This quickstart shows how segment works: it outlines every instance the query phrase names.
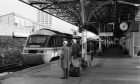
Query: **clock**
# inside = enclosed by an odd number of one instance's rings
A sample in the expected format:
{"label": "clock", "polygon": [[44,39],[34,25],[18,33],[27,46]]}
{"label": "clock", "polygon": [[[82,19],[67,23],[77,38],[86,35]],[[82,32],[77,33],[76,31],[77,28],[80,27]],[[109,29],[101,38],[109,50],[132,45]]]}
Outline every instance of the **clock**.
{"label": "clock", "polygon": [[120,29],[123,31],[126,31],[128,28],[128,24],[126,22],[122,22],[120,25]]}

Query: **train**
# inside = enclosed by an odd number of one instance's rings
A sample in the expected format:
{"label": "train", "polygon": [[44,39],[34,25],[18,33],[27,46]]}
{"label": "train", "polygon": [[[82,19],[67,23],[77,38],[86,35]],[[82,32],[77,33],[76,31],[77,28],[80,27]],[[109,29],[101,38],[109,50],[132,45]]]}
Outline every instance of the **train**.
{"label": "train", "polygon": [[57,58],[59,59],[61,55],[62,45],[63,47],[63,41],[66,40],[67,40],[69,44],[67,45],[70,46],[71,44],[71,40],[73,39],[73,35],[65,33],[59,32],[54,30],[46,29],[39,29],[41,30],[37,30],[32,33],[28,36],[23,48],[22,55],[24,63],[25,64],[35,65],[40,64],[48,63],[52,61],[53,59],[57,59]]}
{"label": "train", "polygon": [[[62,45],[63,47],[63,41],[66,40],[68,41],[68,45],[70,48],[72,41],[71,43],[72,39],[77,39],[78,42],[79,40],[81,44],[81,38],[83,37],[79,36],[76,36],[71,34],[59,32],[54,30],[46,29],[39,29],[41,30],[37,30],[31,33],[27,38],[25,43],[23,47],[22,54],[22,56],[24,64],[33,65],[43,64],[48,63],[55,59],[59,59],[61,55]],[[98,47],[97,44],[98,46],[98,40],[93,39],[95,38],[89,39],[88,37],[87,44],[88,50],[86,51],[91,52],[92,50],[92,53],[96,51]]]}

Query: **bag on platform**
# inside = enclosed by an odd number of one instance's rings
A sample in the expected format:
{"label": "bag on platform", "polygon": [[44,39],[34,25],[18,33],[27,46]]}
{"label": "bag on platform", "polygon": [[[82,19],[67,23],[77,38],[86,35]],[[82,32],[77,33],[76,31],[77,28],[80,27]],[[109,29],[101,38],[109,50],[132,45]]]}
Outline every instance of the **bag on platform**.
{"label": "bag on platform", "polygon": [[87,61],[83,60],[81,62],[81,67],[85,70],[87,67]]}
{"label": "bag on platform", "polygon": [[80,67],[76,67],[72,65],[74,64],[70,64],[69,72],[69,76],[72,77],[80,77]]}

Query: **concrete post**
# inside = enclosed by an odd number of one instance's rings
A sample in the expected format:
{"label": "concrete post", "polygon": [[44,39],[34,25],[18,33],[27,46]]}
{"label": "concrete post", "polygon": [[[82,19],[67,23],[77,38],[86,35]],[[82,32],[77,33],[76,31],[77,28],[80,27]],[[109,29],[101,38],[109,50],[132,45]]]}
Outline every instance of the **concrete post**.
{"label": "concrete post", "polygon": [[87,56],[87,37],[86,33],[87,35],[86,30],[83,30],[82,35],[82,56],[86,62]]}
{"label": "concrete post", "polygon": [[[101,38],[99,38],[99,52],[101,55]],[[100,33],[100,22],[99,24],[99,35]]]}
{"label": "concrete post", "polygon": [[135,49],[136,51],[135,46],[135,33],[133,31],[133,42],[131,43],[133,43],[132,47],[133,45],[132,50],[132,55],[135,57],[136,56],[135,51],[136,53]]}
{"label": "concrete post", "polygon": [[82,24],[85,25],[86,23],[86,8],[85,1],[87,0],[80,0],[81,6],[81,12]]}
{"label": "concrete post", "polygon": [[[82,58],[83,56],[85,61],[86,61],[87,55],[87,41],[86,34],[86,30],[83,30],[82,33]],[[81,6],[81,14],[82,22],[82,26],[85,27],[86,23],[86,8],[85,1],[87,0],[80,0]]]}

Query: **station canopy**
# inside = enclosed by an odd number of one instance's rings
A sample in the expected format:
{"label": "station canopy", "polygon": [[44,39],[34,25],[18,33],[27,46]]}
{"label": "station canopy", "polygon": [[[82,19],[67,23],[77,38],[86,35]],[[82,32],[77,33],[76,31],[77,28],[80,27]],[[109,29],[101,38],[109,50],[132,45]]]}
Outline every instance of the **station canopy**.
{"label": "station canopy", "polygon": [[[103,24],[110,23],[114,23],[116,24],[125,21],[133,21],[135,16],[135,14],[138,10],[138,7],[140,3],[140,0],[18,0],[22,2],[23,2],[40,10],[54,16],[58,18],[74,25],[78,26],[82,24],[82,14],[81,9],[83,5],[81,5],[81,1],[83,1],[85,5],[84,4],[85,10],[86,22],[85,26],[86,25],[89,27],[85,29],[92,32],[93,32],[97,34],[99,30],[99,23]],[[100,26],[102,31],[103,26],[101,25]]]}

